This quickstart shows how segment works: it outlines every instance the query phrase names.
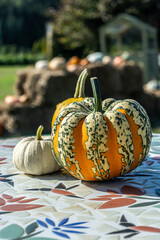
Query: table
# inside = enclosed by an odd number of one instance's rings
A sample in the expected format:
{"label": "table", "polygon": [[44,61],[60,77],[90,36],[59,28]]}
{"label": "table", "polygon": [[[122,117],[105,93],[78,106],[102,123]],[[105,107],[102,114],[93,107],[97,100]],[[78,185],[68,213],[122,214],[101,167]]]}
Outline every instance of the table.
{"label": "table", "polygon": [[152,142],[150,151],[145,161],[136,169],[127,175],[103,182],[92,182],[82,181],[75,178],[62,171],[47,175],[37,177],[23,174],[15,168],[12,162],[12,155],[13,149],[16,144],[22,138],[1,139],[0,142],[0,239],[15,239],[54,240],[63,239],[86,240],[112,240],[130,239],[143,240],[160,239],[160,134],[153,134]]}

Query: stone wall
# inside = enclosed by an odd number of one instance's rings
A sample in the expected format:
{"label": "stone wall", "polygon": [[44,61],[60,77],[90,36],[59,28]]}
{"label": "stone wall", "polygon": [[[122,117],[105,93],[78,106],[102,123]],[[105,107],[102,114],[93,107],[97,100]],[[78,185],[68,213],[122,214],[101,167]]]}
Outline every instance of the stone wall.
{"label": "stone wall", "polygon": [[[4,127],[5,133],[17,135],[25,134],[27,135],[34,134],[41,123],[44,127],[44,133],[50,133],[51,123],[52,117],[57,104],[62,101],[68,98],[73,97],[77,80],[83,68],[79,67],[73,73],[66,70],[38,70],[34,68],[29,68],[18,73],[15,85],[16,91],[16,95],[21,97],[25,95],[25,101],[22,102],[18,101],[11,104],[1,103],[0,108],[0,125]],[[98,77],[102,94],[102,98],[113,97],[116,99],[132,98],[138,101],[147,111],[149,115],[156,113],[160,113],[160,96],[154,92],[149,92],[144,90],[142,72],[139,66],[138,66],[133,63],[122,64],[118,68],[111,64],[93,63],[87,65],[88,74],[85,91],[86,96],[93,96],[89,79],[94,76]]]}

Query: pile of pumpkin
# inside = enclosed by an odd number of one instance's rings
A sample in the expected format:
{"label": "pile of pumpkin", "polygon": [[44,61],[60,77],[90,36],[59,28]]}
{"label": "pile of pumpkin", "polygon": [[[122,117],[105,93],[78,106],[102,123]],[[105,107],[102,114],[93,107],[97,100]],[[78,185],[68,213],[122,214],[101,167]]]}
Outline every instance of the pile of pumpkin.
{"label": "pile of pumpkin", "polygon": [[28,174],[39,175],[51,173],[56,171],[62,168],[78,179],[91,181],[100,180],[105,180],[123,175],[131,171],[141,164],[146,157],[150,148],[152,132],[149,118],[145,110],[139,103],[132,99],[118,100],[111,98],[106,99],[102,101],[99,83],[96,77],[90,79],[93,92],[93,97],[84,97],[85,83],[88,74],[86,69],[83,70],[78,79],[74,97],[64,101],[57,106],[52,119],[51,128],[51,138],[42,138],[41,134],[43,129],[43,125],[38,128],[36,137],[28,137],[21,140],[15,147],[13,153],[13,161],[16,168],[23,172]]}

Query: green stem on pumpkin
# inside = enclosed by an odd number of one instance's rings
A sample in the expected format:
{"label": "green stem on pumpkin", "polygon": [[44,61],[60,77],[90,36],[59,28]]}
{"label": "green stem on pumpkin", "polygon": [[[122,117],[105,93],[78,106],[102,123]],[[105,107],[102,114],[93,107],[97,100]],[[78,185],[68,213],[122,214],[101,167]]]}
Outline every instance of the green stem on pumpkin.
{"label": "green stem on pumpkin", "polygon": [[85,97],[84,88],[85,90],[85,82],[88,75],[87,70],[88,69],[84,69],[80,75],[78,79],[75,92],[74,97],[75,98],[79,98],[83,97],[81,98]]}
{"label": "green stem on pumpkin", "polygon": [[90,79],[93,93],[93,96],[95,100],[95,112],[101,112],[102,110],[102,101],[100,88],[98,78],[96,77],[94,77]]}
{"label": "green stem on pumpkin", "polygon": [[37,131],[36,136],[36,140],[43,140],[43,139],[41,135],[44,128],[42,125],[40,125]]}

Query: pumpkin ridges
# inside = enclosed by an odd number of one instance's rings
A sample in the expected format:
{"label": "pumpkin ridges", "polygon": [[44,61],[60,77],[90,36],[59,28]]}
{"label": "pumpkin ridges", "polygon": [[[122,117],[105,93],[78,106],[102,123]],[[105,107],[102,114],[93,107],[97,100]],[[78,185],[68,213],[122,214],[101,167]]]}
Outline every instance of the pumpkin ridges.
{"label": "pumpkin ridges", "polygon": [[[76,159],[74,151],[75,146],[74,145],[75,140],[73,136],[74,132],[74,129],[78,126],[80,121],[85,117],[86,117],[86,113],[80,112],[74,113],[71,112],[65,117],[61,123],[60,130],[59,128],[58,143],[58,149],[59,157],[63,163],[64,166],[70,168],[71,172],[72,166],[73,165],[75,165],[76,169],[76,173],[80,178],[84,179],[84,178],[81,172],[78,159]],[[68,161],[65,160],[68,159]]]}
{"label": "pumpkin ridges", "polygon": [[[54,138],[52,135],[53,139],[52,137],[53,143],[53,147],[52,151],[55,158],[56,158],[57,162],[61,164],[61,161],[59,160],[58,147],[58,136],[59,132],[60,124],[57,124],[56,126],[56,130],[54,134]],[[52,134],[53,136],[53,133]]]}
{"label": "pumpkin ridges", "polygon": [[[92,173],[95,177],[96,179],[98,176],[102,180],[105,176],[105,178],[109,178],[109,169],[108,160],[105,155],[105,153],[109,150],[106,146],[107,138],[107,134],[108,128],[105,120],[102,113],[100,112],[93,112],[86,117],[83,128],[85,127],[86,128],[86,132],[85,134],[87,135],[85,143],[83,143],[87,151],[87,158],[91,161],[93,162]],[[83,134],[84,134],[85,129],[82,130]]]}
{"label": "pumpkin ridges", "polygon": [[[151,137],[152,135],[150,121],[146,112],[144,108],[134,100],[132,99],[127,99],[123,101],[118,101],[118,103],[116,107],[118,111],[119,107],[121,109],[125,109],[126,114],[133,117],[134,124],[138,126],[137,133],[137,135],[141,136],[142,142],[143,152],[139,157],[139,161],[138,165],[140,165],[145,157],[147,156],[149,150],[148,146],[150,146],[151,142]],[[142,155],[144,156],[142,159]]]}
{"label": "pumpkin ridges", "polygon": [[136,125],[133,119],[133,116],[128,116],[125,110],[126,109],[118,109],[118,111],[122,112],[126,117],[130,125],[130,127],[132,134],[132,139],[134,147],[134,151],[133,149],[135,161],[133,162],[131,167],[129,171],[132,171],[137,166],[139,161],[139,157],[140,155],[142,156],[143,151],[142,144],[142,140],[141,135],[140,137],[137,133],[139,126]]}
{"label": "pumpkin ridges", "polygon": [[71,98],[67,99],[60,103],[56,106],[56,110],[53,116],[51,126],[51,130],[53,127],[53,125],[56,119],[60,112],[64,110],[70,103],[76,102],[80,102],[84,100],[84,98],[80,98],[81,97],[77,98]]}
{"label": "pumpkin ridges", "polygon": [[[40,169],[41,172],[41,168],[42,169],[40,165],[40,167],[38,170],[36,167],[37,162],[36,158],[37,160],[36,154],[37,156],[37,151],[35,150],[38,146],[39,148],[39,141],[35,141],[34,138],[32,141],[27,144],[25,148],[24,159],[25,159],[24,164],[24,168],[23,172],[25,172],[26,168],[31,174],[34,174],[34,171],[36,171],[36,169],[39,176],[39,169]],[[34,161],[29,161],[29,159],[34,159]],[[33,144],[35,148],[33,151]],[[29,156],[28,154],[29,151]],[[36,164],[35,162],[36,159]],[[35,154],[35,158],[34,156]],[[32,150],[29,150],[30,149]]]}
{"label": "pumpkin ridges", "polygon": [[107,154],[105,154],[108,160],[110,168],[110,178],[116,177],[120,175],[122,166],[122,160],[121,162],[122,155],[118,153],[118,149],[120,146],[117,142],[117,133],[109,119],[106,117],[105,116],[106,122],[106,123],[108,126],[108,131],[107,136],[108,140],[106,146],[106,147],[110,150],[105,153]]}
{"label": "pumpkin ridges", "polygon": [[[152,133],[151,132],[151,128],[150,121],[146,112],[144,108],[134,100],[130,99],[126,99],[126,100],[122,102],[122,101],[120,102],[122,107],[121,108],[125,109],[126,112],[128,116],[133,116],[135,124],[139,126],[137,133],[137,134],[142,136],[142,141],[144,148],[144,153],[146,149],[147,150],[146,146],[150,145],[151,137]],[[125,105],[127,104],[128,106]]]}
{"label": "pumpkin ridges", "polygon": [[122,167],[121,170],[121,175],[122,175],[128,172],[134,160],[133,146],[132,139],[132,135],[128,121],[124,114],[115,109],[113,110],[108,112],[106,111],[104,115],[109,119],[117,134],[117,136],[116,140],[119,146],[118,151],[118,152],[121,156]]}
{"label": "pumpkin ridges", "polygon": [[[31,141],[27,146],[25,150],[25,154],[24,157],[26,160],[24,161],[24,165],[25,169],[27,169],[28,170],[30,174],[37,175],[35,174],[36,172],[38,176],[39,175],[41,175],[42,169],[42,165],[41,165],[37,168],[38,152],[42,151],[41,150],[41,144],[39,140],[33,140],[35,141]],[[34,159],[34,161],[30,161],[30,159]],[[31,152],[30,153],[28,156],[27,152]],[[33,147],[34,144],[34,149]],[[30,149],[32,150],[29,150]]]}
{"label": "pumpkin ridges", "polygon": [[104,113],[107,109],[108,111],[110,107],[111,109],[112,107],[116,102],[117,101],[113,98],[108,98],[102,101],[102,109]]}
{"label": "pumpkin ridges", "polygon": [[[65,167],[65,168],[68,172],[69,173],[75,176],[77,175],[76,169],[76,165],[72,165],[74,164],[70,165],[70,161],[66,156],[66,163],[67,163]],[[78,178],[83,179],[81,177]]]}
{"label": "pumpkin ridges", "polygon": [[[75,154],[76,158],[79,162],[79,166],[81,170],[82,175],[86,178],[88,179],[92,174],[92,172],[89,164],[89,167],[88,165],[89,161],[86,156],[87,156],[87,152],[83,145],[84,136],[82,136],[82,127],[84,123],[84,119],[82,119],[79,123],[78,125],[74,130],[73,136],[75,140],[74,147],[75,145],[75,149],[73,151]],[[71,169],[73,172],[72,166]]]}
{"label": "pumpkin ridges", "polygon": [[[53,149],[52,147],[53,153],[57,161],[62,165],[61,160],[60,158],[59,160],[58,144],[58,140],[59,130],[61,126],[63,119],[68,117],[68,115],[75,112],[75,111],[80,112],[88,112],[89,110],[88,105],[84,106],[79,102],[74,102],[70,104],[64,109],[64,110],[60,112],[55,121],[53,126],[51,135],[53,142]],[[86,97],[85,100],[87,99]]]}
{"label": "pumpkin ridges", "polygon": [[[93,115],[91,114],[89,115],[88,115],[83,123],[81,131],[82,131],[82,144],[85,154],[85,160],[80,160],[80,164],[82,169],[83,174],[87,180],[97,180],[97,177],[100,177],[102,181],[103,172],[102,174],[100,165],[101,167],[100,159],[98,156],[98,147],[96,143],[94,142],[92,143],[92,147],[89,148],[91,149],[88,149],[86,144],[88,143],[90,136],[89,138],[89,134],[93,135],[92,134],[91,130],[87,124],[87,119],[89,119]],[[94,153],[92,156],[91,153],[88,151],[94,151]],[[95,121],[95,119],[92,120]],[[97,161],[94,160],[97,159]]]}
{"label": "pumpkin ridges", "polygon": [[[16,168],[19,170],[24,172],[25,170],[25,168],[24,161],[21,161],[19,160],[24,158],[22,151],[21,153],[19,153],[16,149],[20,147],[21,147],[21,150],[23,147],[24,151],[25,152],[29,142],[33,140],[33,137],[27,137],[25,140],[25,138],[21,140],[21,141],[17,143],[16,147],[14,149],[13,153],[14,157],[13,158],[13,162]],[[19,155],[20,154],[20,157],[18,157]]]}

